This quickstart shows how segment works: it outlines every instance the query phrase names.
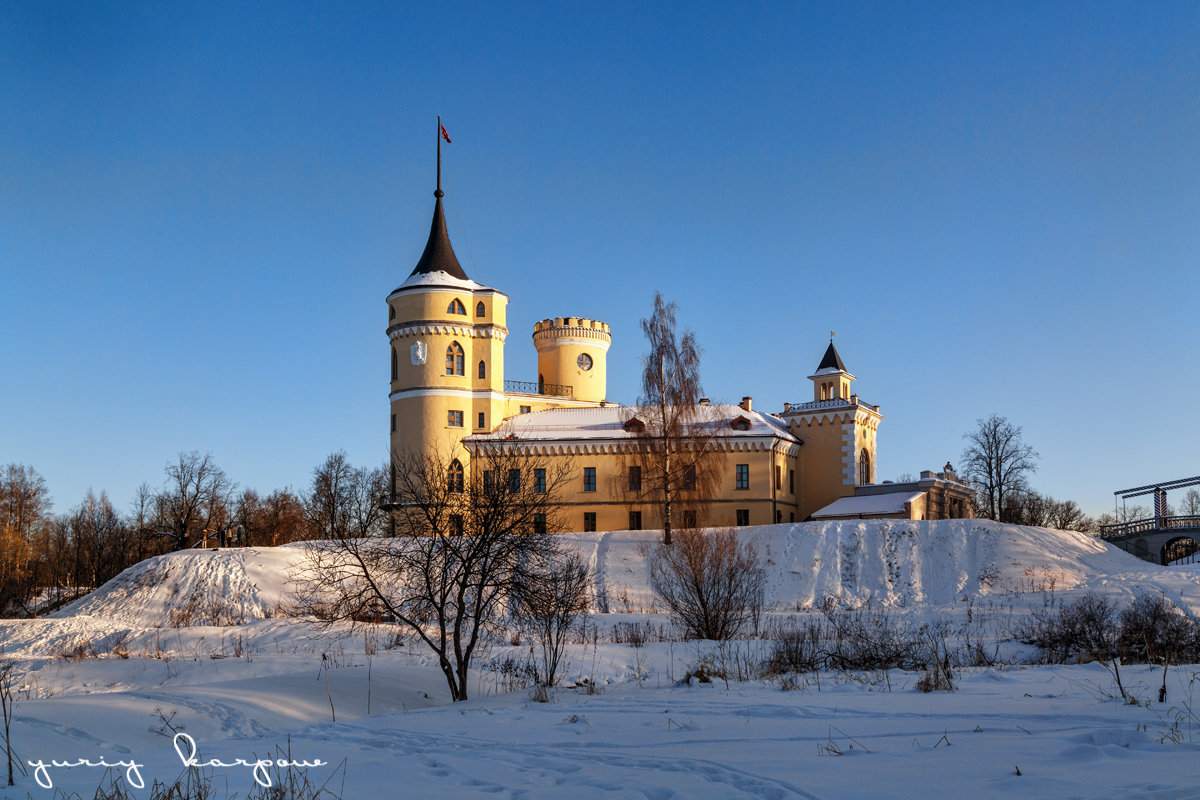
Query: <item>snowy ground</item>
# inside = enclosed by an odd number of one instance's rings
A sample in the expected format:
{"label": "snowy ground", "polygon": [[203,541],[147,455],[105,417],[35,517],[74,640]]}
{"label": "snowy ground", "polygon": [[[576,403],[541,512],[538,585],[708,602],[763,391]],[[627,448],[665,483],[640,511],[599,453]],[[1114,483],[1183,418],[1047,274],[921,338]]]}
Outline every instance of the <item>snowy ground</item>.
{"label": "snowy ground", "polygon": [[[314,627],[286,621],[287,576],[304,552],[296,547],[177,554],[144,562],[52,618],[0,624],[0,644],[23,665],[12,741],[21,760],[134,760],[147,782],[175,780],[182,768],[162,719],[194,736],[202,759],[253,759],[290,745],[292,759],[329,762],[305,772],[343,797],[693,798],[762,797],[1200,797],[1200,722],[1186,711],[1200,705],[1200,667],[1169,670],[1167,703],[1155,703],[1162,669],[1129,665],[1121,673],[1139,704],[1121,703],[1110,675],[1099,665],[982,668],[961,671],[956,692],[922,694],[912,673],[808,675],[787,683],[778,679],[682,684],[681,679],[701,660],[728,666],[758,661],[768,644],[743,641],[719,651],[713,643],[651,641],[640,647],[612,642],[608,632],[619,621],[665,626],[647,584],[643,553],[653,533],[570,534],[595,571],[594,609],[587,624],[600,633],[570,648],[565,682],[549,703],[538,703],[495,665],[525,658],[529,647],[498,643],[480,660],[469,703],[449,705],[443,679],[423,650],[378,630],[331,638]],[[1200,612],[1200,567],[1157,568],[1079,534],[966,521],[937,523],[816,523],[748,529],[768,570],[770,619],[787,619],[831,597],[841,605],[886,608],[908,620],[975,624],[999,638],[1009,619],[1056,598],[1100,590],[1124,602],[1143,590],[1161,591],[1183,607]],[[50,768],[55,788],[92,797],[103,768]],[[244,798],[254,786],[249,767],[213,768],[216,784]],[[3,798],[51,798],[54,792],[19,774]],[[183,618],[217,625],[170,626]]]}

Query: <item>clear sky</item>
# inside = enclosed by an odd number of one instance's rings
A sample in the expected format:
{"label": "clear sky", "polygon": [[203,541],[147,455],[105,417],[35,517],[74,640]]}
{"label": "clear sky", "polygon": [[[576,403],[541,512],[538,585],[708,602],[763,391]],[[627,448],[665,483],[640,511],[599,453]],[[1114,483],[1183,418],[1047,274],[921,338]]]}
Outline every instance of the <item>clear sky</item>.
{"label": "clear sky", "polygon": [[0,3],[0,463],[29,463],[47,479],[58,512],[77,504],[90,486],[126,507],[138,483],[161,484],[163,466],[181,450],[209,451],[235,482],[262,491],[308,485],[313,466],[339,448],[356,464],[383,463],[388,443],[387,294],[407,277],[425,245],[433,201],[436,114],[454,139],[443,151],[450,238],[468,275],[510,295],[506,378],[536,380],[533,322],[549,316],[582,315],[610,322],[609,399],[636,401],[640,327],[656,288],[675,300],[704,347],[704,389],[716,402],[751,395],[760,411],[811,399],[811,375],[832,331],[860,397],[882,406],[878,476],[890,478],[959,461],[965,431],[993,411],[1008,417],[1042,455],[1034,486],[1096,514],[1111,509],[1114,489],[1200,473],[1196,403],[1200,393],[1200,3],[892,3],[55,3]]}

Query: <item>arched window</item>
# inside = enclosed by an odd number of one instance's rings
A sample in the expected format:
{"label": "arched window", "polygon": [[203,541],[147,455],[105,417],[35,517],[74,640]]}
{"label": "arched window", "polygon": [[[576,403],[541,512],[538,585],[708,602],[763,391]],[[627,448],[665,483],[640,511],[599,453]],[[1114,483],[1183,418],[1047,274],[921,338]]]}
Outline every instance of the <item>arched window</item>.
{"label": "arched window", "polygon": [[462,465],[458,460],[453,460],[450,465],[448,472],[448,490],[452,493],[462,493],[464,485],[464,473]]}
{"label": "arched window", "polygon": [[391,349],[391,380],[396,382],[398,375],[398,369],[397,352],[393,346]]}
{"label": "arched window", "polygon": [[481,301],[476,304],[476,317],[484,317],[486,313],[485,304]]}
{"label": "arched window", "polygon": [[458,298],[452,300],[447,309],[447,313],[454,314],[466,315],[466,309],[462,302]]}
{"label": "arched window", "polygon": [[465,375],[465,361],[464,350],[457,342],[453,342],[446,350],[446,375],[454,375],[461,376]]}
{"label": "arched window", "polygon": [[859,485],[866,485],[871,483],[871,462],[870,455],[867,449],[863,448],[860,453],[859,466]]}
{"label": "arched window", "polygon": [[478,379],[486,379],[486,366],[485,361],[481,360],[478,364]]}
{"label": "arched window", "polygon": [[394,320],[396,316],[395,308],[389,305],[389,320]]}

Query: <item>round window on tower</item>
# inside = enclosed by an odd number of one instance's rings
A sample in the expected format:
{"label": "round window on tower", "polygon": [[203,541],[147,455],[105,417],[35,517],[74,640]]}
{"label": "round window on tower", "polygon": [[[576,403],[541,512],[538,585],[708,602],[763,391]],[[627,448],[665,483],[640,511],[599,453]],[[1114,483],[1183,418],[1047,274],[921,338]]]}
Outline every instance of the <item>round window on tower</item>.
{"label": "round window on tower", "polygon": [[586,371],[590,370],[593,365],[592,358],[586,353],[580,355],[577,360],[577,364],[580,369]]}

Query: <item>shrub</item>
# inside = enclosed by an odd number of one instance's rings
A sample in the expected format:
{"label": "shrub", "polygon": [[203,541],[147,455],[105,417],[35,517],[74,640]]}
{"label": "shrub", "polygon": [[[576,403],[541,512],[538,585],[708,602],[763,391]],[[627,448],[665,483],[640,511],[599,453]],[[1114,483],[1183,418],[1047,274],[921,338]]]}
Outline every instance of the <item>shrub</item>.
{"label": "shrub", "polygon": [[740,543],[733,529],[719,529],[714,531],[679,530],[672,545],[660,544],[651,552],[649,566],[651,587],[689,638],[727,640],[736,637],[746,625],[762,613],[766,574],[758,564],[758,553],[750,543]]}
{"label": "shrub", "polygon": [[1197,654],[1197,641],[1199,632],[1195,622],[1186,616],[1182,610],[1160,592],[1140,594],[1119,616],[1119,638],[1121,654],[1127,659],[1155,663],[1179,663],[1194,661]]}
{"label": "shrub", "polygon": [[810,618],[799,624],[779,627],[773,634],[773,644],[766,668],[768,674],[778,674],[808,672],[816,671],[824,665],[827,656],[822,647],[825,637],[825,628],[820,619]]}

